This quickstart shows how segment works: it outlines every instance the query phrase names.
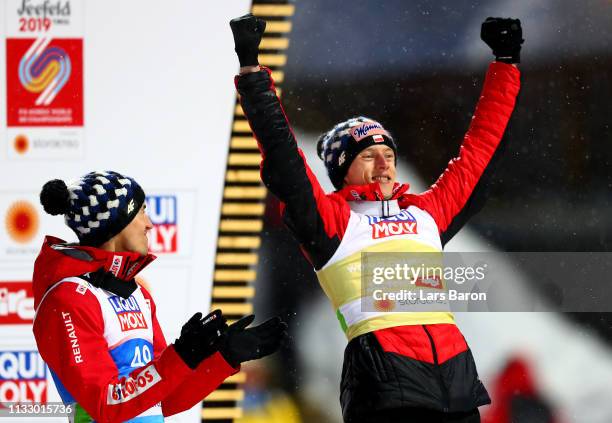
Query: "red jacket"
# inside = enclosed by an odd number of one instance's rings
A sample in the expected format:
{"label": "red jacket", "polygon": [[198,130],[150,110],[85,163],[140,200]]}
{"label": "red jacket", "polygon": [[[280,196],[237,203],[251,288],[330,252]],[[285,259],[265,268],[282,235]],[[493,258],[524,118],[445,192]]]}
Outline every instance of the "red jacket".
{"label": "red jacket", "polygon": [[[346,421],[373,410],[421,407],[445,411],[467,411],[490,401],[478,377],[471,353],[461,333],[454,324],[420,324],[389,327],[360,335],[350,341],[346,350],[340,396]],[[305,160],[275,91],[270,71],[264,68],[260,71],[237,76],[235,80],[243,109],[257,140],[262,155],[261,176],[264,183],[281,202],[283,219],[298,241],[306,256],[318,272],[339,256],[336,252],[354,249],[356,243],[374,243],[380,240],[356,238],[349,221],[361,218],[352,211],[351,199],[383,201],[377,184],[347,187],[340,191],[329,194],[325,193]],[[491,165],[514,107],[520,86],[518,68],[508,64],[495,62],[490,65],[476,110],[457,157],[451,160],[447,168],[429,190],[415,194],[407,192],[408,185],[396,185],[394,200],[402,211],[412,207],[427,215],[428,227],[434,227],[427,242],[434,248],[440,250],[483,204],[476,199],[483,176]]]}
{"label": "red jacket", "polygon": [[35,264],[33,282],[36,313],[33,329],[39,352],[50,368],[63,401],[75,404],[78,413],[85,411],[98,422],[119,422],[141,415],[168,416],[189,409],[218,387],[223,380],[238,371],[230,366],[218,352],[205,360],[195,370],[191,370],[178,355],[172,345],[167,345],[156,317],[156,306],[149,293],[141,286],[126,300],[90,284],[79,276],[103,267],[125,281],[130,280],[156,257],[150,255],[145,257],[135,253],[113,253],[94,248],[69,245],[60,239],[47,236]]}

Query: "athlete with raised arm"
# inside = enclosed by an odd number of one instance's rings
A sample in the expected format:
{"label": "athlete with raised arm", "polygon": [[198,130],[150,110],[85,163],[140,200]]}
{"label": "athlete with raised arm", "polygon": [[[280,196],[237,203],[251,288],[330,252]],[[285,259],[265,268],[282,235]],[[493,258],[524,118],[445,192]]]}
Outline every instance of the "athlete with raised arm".
{"label": "athlete with raised arm", "polygon": [[[472,354],[450,311],[410,312],[363,312],[360,267],[363,252],[438,252],[474,212],[472,199],[477,185],[498,147],[513,109],[520,86],[518,64],[523,40],[520,20],[489,17],[482,25],[481,37],[492,49],[496,59],[489,67],[476,110],[459,152],[436,182],[425,192],[418,194],[408,193],[408,184],[396,183],[397,144],[380,123],[364,117],[353,118],[336,125],[319,139],[318,152],[337,191],[326,194],[307,164],[276,94],[270,70],[258,64],[258,48],[266,23],[250,14],[230,21],[241,69],[235,81],[243,109],[257,140],[262,155],[261,175],[266,187],[281,200],[283,218],[314,268],[322,287],[334,307],[341,327],[349,341],[345,351],[341,385],[341,403],[345,422],[442,422],[471,423],[480,421],[478,407],[491,402],[486,390],[479,379]],[[393,231],[383,230],[390,222],[395,225]]]}

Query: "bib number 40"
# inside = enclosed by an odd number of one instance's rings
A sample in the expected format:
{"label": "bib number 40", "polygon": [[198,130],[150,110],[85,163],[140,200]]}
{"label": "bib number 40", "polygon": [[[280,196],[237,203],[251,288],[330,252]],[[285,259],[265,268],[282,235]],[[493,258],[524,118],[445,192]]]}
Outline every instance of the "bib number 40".
{"label": "bib number 40", "polygon": [[145,366],[146,364],[150,362],[152,358],[152,354],[149,346],[145,345],[136,346],[134,352],[134,356],[131,363],[131,368],[137,368]]}

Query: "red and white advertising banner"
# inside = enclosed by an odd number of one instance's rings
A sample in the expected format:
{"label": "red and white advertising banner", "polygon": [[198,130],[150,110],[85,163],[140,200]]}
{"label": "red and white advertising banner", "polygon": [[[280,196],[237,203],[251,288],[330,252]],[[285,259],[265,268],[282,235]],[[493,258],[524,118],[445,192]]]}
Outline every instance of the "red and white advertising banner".
{"label": "red and white advertising banner", "polygon": [[84,98],[83,91],[83,17],[82,2],[69,1],[21,0],[5,0],[3,14],[6,25],[6,101],[7,155],[11,160],[80,158],[83,153]]}
{"label": "red and white advertising banner", "polygon": [[30,269],[13,267],[12,269],[4,268],[0,273],[0,350],[5,349],[24,348],[33,348],[35,344],[32,329],[35,314],[32,284],[32,275]]}
{"label": "red and white advertising banner", "polygon": [[[31,327],[33,318],[31,286],[34,263],[46,234],[77,243],[77,237],[64,223],[64,217],[45,214],[38,198],[44,182],[57,178],[69,183],[92,170],[113,170],[137,179],[145,192],[147,210],[152,226],[148,234],[150,252],[159,257],[137,277],[151,291],[166,340],[177,337],[185,321],[197,311],[206,313],[210,307],[217,238],[236,95],[233,79],[239,68],[228,21],[249,12],[250,0],[223,2],[184,0],[169,2],[137,0],[0,0],[0,131],[0,324],[0,374],[0,400],[57,401],[58,395],[48,371],[43,375]],[[190,411],[173,417],[173,421],[200,422],[201,416],[199,404]]]}
{"label": "red and white advertising banner", "polygon": [[21,324],[32,325],[34,316],[34,301],[31,281],[8,281],[0,280],[0,325],[11,324]]}

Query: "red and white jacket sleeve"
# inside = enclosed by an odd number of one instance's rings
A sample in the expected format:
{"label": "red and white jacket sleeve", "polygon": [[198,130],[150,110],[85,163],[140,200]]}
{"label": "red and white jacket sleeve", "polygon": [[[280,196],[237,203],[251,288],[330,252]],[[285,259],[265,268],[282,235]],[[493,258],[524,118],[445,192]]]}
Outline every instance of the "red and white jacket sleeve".
{"label": "red and white jacket sleeve", "polygon": [[[428,211],[437,223],[442,239],[446,231],[456,231],[467,217],[463,215],[479,181],[489,165],[499,145],[513,110],[520,87],[520,72],[515,66],[499,62],[492,62],[489,67],[482,92],[469,128],[465,135],[458,156],[450,161],[446,169],[429,190],[421,194],[411,196],[416,205]],[[451,228],[452,224],[458,228]]]}
{"label": "red and white jacket sleeve", "polygon": [[128,377],[119,378],[117,368],[108,350],[108,346],[104,336],[104,323],[98,301],[93,294],[88,292],[83,295],[77,293],[72,284],[64,283],[52,290],[38,310],[34,326],[34,332],[39,352],[50,368],[54,371],[68,391],[81,406],[98,422],[120,422],[134,417],[168,397],[171,393],[194,373],[181,359],[172,346],[166,348],[152,361],[143,367],[133,371]]}
{"label": "red and white jacket sleeve", "polygon": [[283,208],[283,219],[300,243],[303,251],[316,269],[321,268],[331,257],[338,247],[346,229],[350,215],[350,208],[344,199],[334,194],[326,195],[307,163],[302,151],[298,147],[295,137],[276,92],[270,70],[265,68],[259,71],[238,76],[235,80],[242,107],[257,141],[262,156],[261,169],[262,180],[269,190],[281,201]]}

